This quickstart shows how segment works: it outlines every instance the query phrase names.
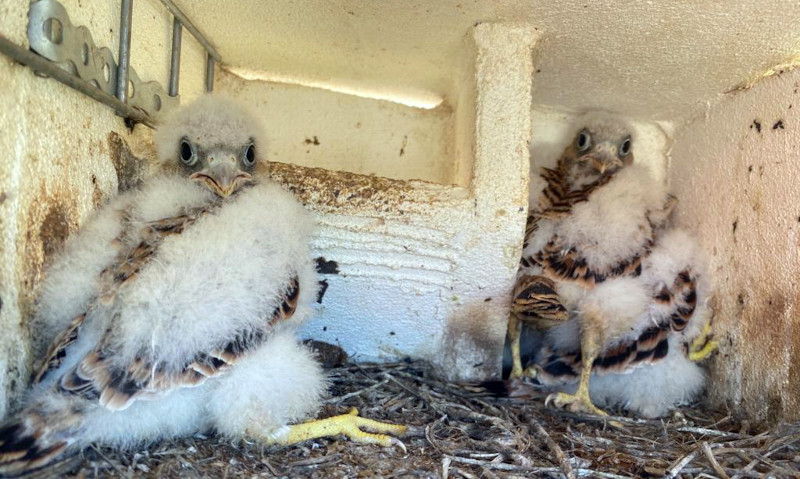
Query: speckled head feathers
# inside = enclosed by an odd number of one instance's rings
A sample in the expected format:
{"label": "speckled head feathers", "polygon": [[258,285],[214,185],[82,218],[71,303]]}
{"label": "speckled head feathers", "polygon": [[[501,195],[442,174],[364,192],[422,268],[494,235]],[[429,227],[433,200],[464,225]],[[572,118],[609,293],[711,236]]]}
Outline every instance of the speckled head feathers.
{"label": "speckled head feathers", "polygon": [[579,116],[576,120],[572,141],[565,152],[564,156],[577,170],[572,174],[592,176],[613,173],[623,167],[633,163],[633,155],[632,150],[634,143],[633,130],[628,122],[622,116],[602,111],[592,111]]}
{"label": "speckled head feathers", "polygon": [[629,135],[633,138],[633,129],[627,119],[617,114],[604,111],[589,111],[578,117],[575,123],[573,132],[576,136],[582,129],[588,129],[593,135],[597,142],[603,141],[618,140]]}
{"label": "speckled head feathers", "polygon": [[154,138],[162,169],[184,174],[208,187],[221,197],[227,197],[257,176],[266,172],[266,143],[261,123],[255,113],[240,101],[223,95],[208,94],[171,112],[157,129]]}
{"label": "speckled head feathers", "polygon": [[190,103],[183,105],[166,115],[163,121],[158,127],[154,135],[159,161],[164,162],[176,160],[180,139],[186,137],[204,147],[209,147],[220,144],[244,144],[253,138],[256,148],[257,159],[265,159],[266,145],[262,124],[253,110],[241,101],[222,94],[208,94],[200,97]]}

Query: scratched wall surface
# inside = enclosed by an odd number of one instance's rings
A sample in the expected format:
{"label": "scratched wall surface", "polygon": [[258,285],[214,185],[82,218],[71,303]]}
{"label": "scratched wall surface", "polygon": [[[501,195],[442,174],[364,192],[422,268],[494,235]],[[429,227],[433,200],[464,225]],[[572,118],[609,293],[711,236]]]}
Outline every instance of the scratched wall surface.
{"label": "scratched wall surface", "polygon": [[800,291],[798,286],[800,227],[800,69],[764,79],[751,89],[728,94],[704,114],[678,129],[669,174],[672,188],[680,199],[676,220],[696,233],[712,256],[714,280],[715,331],[722,345],[713,363],[709,392],[713,400],[759,421],[800,418],[800,321],[797,308]]}
{"label": "scratched wall surface", "polygon": [[315,88],[255,80],[246,80],[224,70],[217,77],[216,87],[234,96],[245,98],[259,112],[269,136],[267,160],[404,180],[418,179],[443,184],[459,183],[454,173],[457,160],[453,151],[453,108],[446,102],[433,109],[416,108],[392,102],[367,98]]}
{"label": "scratched wall surface", "polygon": [[[26,386],[31,360],[28,347],[29,335],[27,320],[33,309],[33,301],[42,277],[42,266],[93,211],[119,190],[130,187],[147,174],[152,153],[150,128],[138,125],[131,132],[110,109],[55,81],[35,76],[30,69],[0,56],[0,214],[0,365],[0,418],[7,413]],[[142,79],[166,82],[168,52],[170,19],[157,0],[143,0],[135,5],[132,63]],[[89,26],[97,46],[108,46],[116,53],[120,2],[88,2],[63,0],[73,24]],[[27,48],[26,34],[28,2],[19,1],[0,4],[0,34]],[[202,92],[203,57],[196,52],[200,48],[185,40],[184,71],[186,97]]]}
{"label": "scratched wall surface", "polygon": [[314,253],[336,263],[337,272],[323,275],[329,286],[316,315],[302,331],[304,335],[343,346],[357,360],[387,360],[410,356],[431,359],[447,377],[464,379],[490,377],[499,373],[510,291],[518,261],[527,208],[528,143],[530,139],[530,77],[532,73],[531,49],[536,38],[532,29],[517,25],[484,24],[476,27],[465,44],[474,61],[465,63],[462,86],[466,89],[455,108],[455,130],[472,136],[458,139],[462,145],[460,151],[471,153],[469,169],[472,173],[467,187],[421,181],[402,181],[286,164],[273,164],[273,177],[296,192],[300,200],[316,213],[319,226],[311,245]]}

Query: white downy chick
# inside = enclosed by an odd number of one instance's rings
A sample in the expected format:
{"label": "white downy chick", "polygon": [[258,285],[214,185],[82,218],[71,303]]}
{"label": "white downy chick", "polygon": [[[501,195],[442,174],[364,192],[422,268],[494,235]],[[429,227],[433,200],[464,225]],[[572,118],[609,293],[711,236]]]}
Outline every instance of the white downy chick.
{"label": "white downy chick", "polygon": [[97,442],[113,446],[128,446],[214,428],[224,434],[238,438],[253,433],[254,427],[262,437],[281,433],[289,423],[315,413],[326,388],[324,377],[311,352],[294,340],[294,326],[309,316],[318,285],[307,242],[314,225],[310,214],[284,189],[265,180],[265,142],[259,122],[242,104],[224,97],[206,96],[173,112],[155,135],[162,170],[139,188],[114,198],[69,239],[61,255],[47,268],[32,327],[40,363],[26,409],[0,427],[0,474],[17,474],[41,467],[61,456]]}

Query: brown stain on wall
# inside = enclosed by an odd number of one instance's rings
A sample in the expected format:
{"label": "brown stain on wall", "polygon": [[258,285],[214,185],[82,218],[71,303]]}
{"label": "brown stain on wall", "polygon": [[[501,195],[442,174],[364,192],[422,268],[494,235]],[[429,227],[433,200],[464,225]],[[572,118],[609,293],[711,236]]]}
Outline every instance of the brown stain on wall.
{"label": "brown stain on wall", "polygon": [[[286,186],[304,204],[312,204],[316,207],[328,211],[338,210],[342,208],[366,208],[379,212],[403,214],[409,210],[408,205],[422,201],[426,203],[436,201],[436,194],[420,197],[410,182],[360,174],[299,166],[275,162],[270,162],[269,167],[269,175],[275,181]],[[428,183],[436,188],[442,186],[432,183]],[[419,180],[419,184],[429,184]]]}
{"label": "brown stain on wall", "polygon": [[66,211],[59,203],[54,203],[48,210],[39,229],[39,239],[46,259],[61,249],[69,234],[70,230],[70,221]]}
{"label": "brown stain on wall", "polygon": [[[43,278],[44,267],[61,249],[67,238],[79,228],[83,201],[77,191],[72,191],[70,183],[57,179],[49,182],[40,182],[35,200],[28,203],[27,210],[21,213],[18,220],[20,225],[20,235],[18,239],[18,248],[22,253],[18,276],[21,287],[19,300],[22,322],[33,313],[36,291]],[[118,133],[112,132],[108,136],[108,153],[116,171],[120,191],[132,188],[141,183],[149,171],[149,162],[133,154],[124,139]],[[97,176],[100,172],[94,172],[86,181],[92,182],[91,203],[94,208],[100,207],[106,201],[107,195],[102,189]],[[96,148],[106,153],[106,147],[102,143]]]}
{"label": "brown stain on wall", "polygon": [[111,131],[108,136],[108,143],[110,156],[116,171],[118,183],[118,192],[123,192],[138,186],[148,174],[149,170],[149,163],[144,159],[133,154],[127,143],[118,133]]}
{"label": "brown stain on wall", "polygon": [[769,424],[785,414],[787,410],[786,400],[789,396],[800,394],[800,383],[790,381],[786,388],[787,371],[792,363],[797,363],[798,357],[790,351],[792,339],[789,326],[791,321],[789,302],[784,292],[771,290],[762,287],[756,290],[749,301],[745,303],[742,316],[742,343],[750,346],[742,349],[743,381],[743,405],[749,416],[753,421]]}
{"label": "brown stain on wall", "polygon": [[22,251],[19,278],[21,286],[19,300],[22,322],[33,313],[35,295],[43,276],[44,264],[60,251],[68,236],[77,228],[78,210],[78,202],[74,193],[56,184],[47,185],[41,181],[36,201],[30,201],[28,210],[20,216],[20,230],[25,232],[18,238],[18,249]]}
{"label": "brown stain on wall", "polygon": [[98,181],[96,175],[92,175],[91,180],[93,188],[92,195],[92,203],[95,208],[99,207],[103,203],[105,198],[105,194],[99,186]]}

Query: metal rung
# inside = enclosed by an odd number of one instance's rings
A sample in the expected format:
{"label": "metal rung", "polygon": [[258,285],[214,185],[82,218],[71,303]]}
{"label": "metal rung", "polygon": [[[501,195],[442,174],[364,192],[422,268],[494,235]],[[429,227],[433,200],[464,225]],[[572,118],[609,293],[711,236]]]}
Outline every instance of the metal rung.
{"label": "metal rung", "polygon": [[37,73],[43,74],[85,94],[90,97],[113,108],[118,114],[151,127],[155,126],[151,118],[143,112],[136,109],[127,104],[123,103],[116,97],[89,83],[61,68],[47,59],[17,45],[0,35],[0,51],[14,60],[30,67]]}
{"label": "metal rung", "polygon": [[130,64],[130,49],[133,0],[122,0],[120,35],[119,63],[115,62],[113,54],[108,48],[95,46],[90,31],[84,26],[73,26],[63,5],[56,0],[38,0],[31,3],[29,12],[28,39],[32,52],[0,36],[0,52],[46,76],[51,77],[111,107],[120,115],[153,127],[157,116],[179,104],[180,61],[182,28],[186,28],[206,50],[207,56],[205,85],[208,92],[212,90],[215,64],[222,60],[214,47],[177,6],[170,0],[161,1],[173,16],[173,39],[170,66],[169,93],[156,81],[142,82]]}

